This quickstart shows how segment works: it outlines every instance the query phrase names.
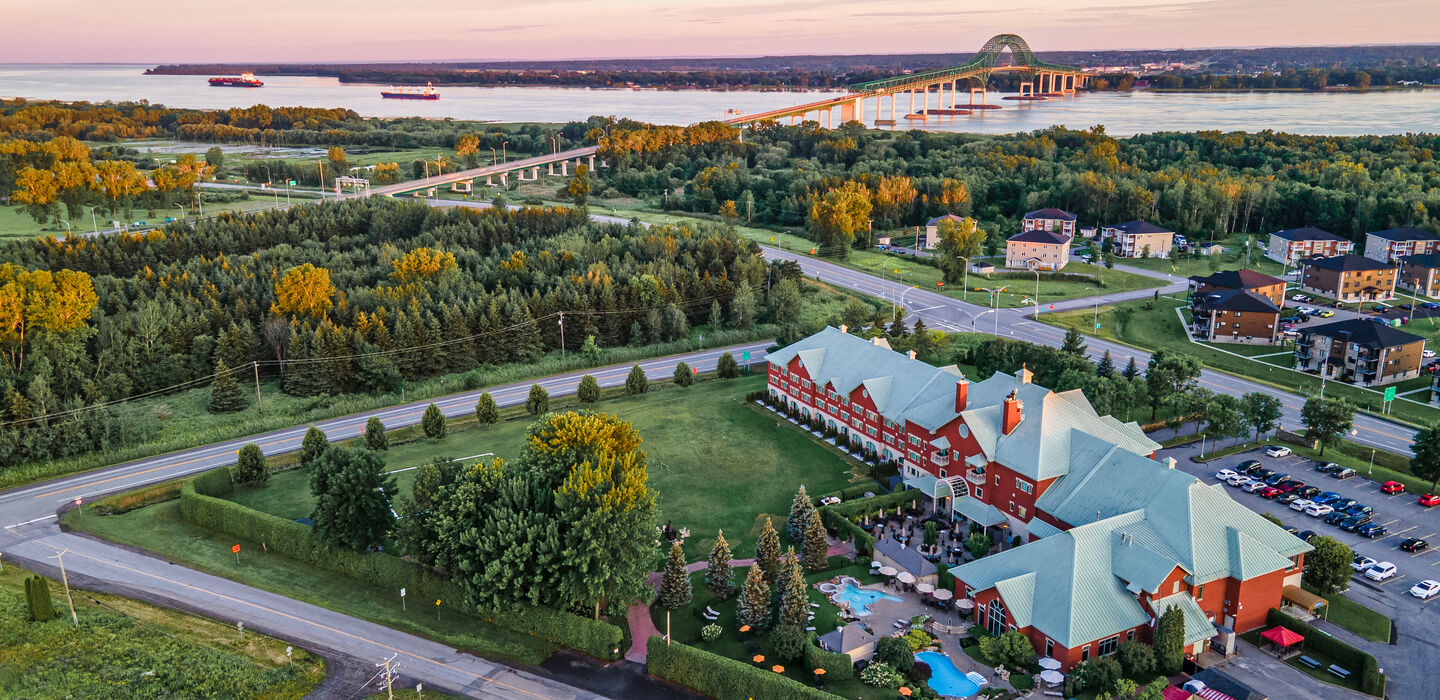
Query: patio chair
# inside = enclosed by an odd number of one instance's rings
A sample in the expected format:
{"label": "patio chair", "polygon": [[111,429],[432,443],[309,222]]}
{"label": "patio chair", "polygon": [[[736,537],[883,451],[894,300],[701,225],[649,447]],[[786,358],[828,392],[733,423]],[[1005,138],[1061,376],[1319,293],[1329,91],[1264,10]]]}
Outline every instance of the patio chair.
{"label": "patio chair", "polygon": [[718,616],[720,613],[716,611],[710,606],[707,605],[705,612],[710,615]]}

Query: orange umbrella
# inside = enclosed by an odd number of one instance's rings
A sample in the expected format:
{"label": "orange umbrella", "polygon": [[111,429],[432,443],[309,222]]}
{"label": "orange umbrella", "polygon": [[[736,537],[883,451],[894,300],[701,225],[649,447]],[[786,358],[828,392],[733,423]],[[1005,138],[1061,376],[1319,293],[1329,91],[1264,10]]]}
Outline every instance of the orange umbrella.
{"label": "orange umbrella", "polygon": [[746,632],[750,631],[750,626],[748,625],[743,625],[739,628],[738,632]]}
{"label": "orange umbrella", "polygon": [[911,689],[903,686],[899,688],[899,693],[903,696],[909,697],[912,693]]}
{"label": "orange umbrella", "polygon": [[766,658],[762,655],[758,655],[758,654],[752,658],[753,662],[758,663],[756,664],[762,663]]}
{"label": "orange umbrella", "polygon": [[783,673],[785,669],[783,666],[777,664],[777,665],[773,666],[771,670],[777,673]]}
{"label": "orange umbrella", "polygon": [[815,675],[822,675],[822,676],[826,674],[826,670],[822,668],[818,668],[813,671]]}

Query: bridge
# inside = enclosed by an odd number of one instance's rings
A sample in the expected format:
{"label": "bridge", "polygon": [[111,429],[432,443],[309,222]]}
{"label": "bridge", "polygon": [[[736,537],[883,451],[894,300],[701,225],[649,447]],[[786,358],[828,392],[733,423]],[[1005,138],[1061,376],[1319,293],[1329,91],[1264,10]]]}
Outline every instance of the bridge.
{"label": "bridge", "polygon": [[[578,165],[584,158],[592,171],[595,166],[596,145],[563,151],[444,174],[440,174],[395,184],[369,188],[357,194],[361,196],[399,196],[409,194],[420,196],[434,195],[433,190],[442,186],[465,186],[461,191],[469,191],[470,184],[484,177],[486,186],[507,186],[512,172],[522,181],[531,181],[540,179],[539,167],[545,166],[549,175],[570,175],[569,168],[572,161]],[[560,172],[554,171],[557,163],[560,167]],[[345,195],[351,198],[356,194]]]}
{"label": "bridge", "polygon": [[[970,61],[954,67],[892,77],[848,86],[849,94],[809,103],[732,117],[724,123],[736,125],[790,118],[793,122],[806,120],[811,115],[829,129],[834,111],[839,108],[841,123],[864,119],[865,100],[874,100],[874,124],[881,126],[897,124],[897,102],[903,95],[908,96],[909,106],[903,118],[913,121],[924,121],[931,117],[969,114],[972,110],[999,108],[985,103],[988,78],[998,72],[1017,72],[1026,74],[1029,79],[1021,83],[1019,95],[1007,99],[1034,101],[1071,94],[1085,85],[1088,76],[1078,68],[1047,63],[1036,58],[1022,37],[1014,34],[1000,34],[988,40]],[[957,103],[957,93],[963,81],[968,89],[968,101],[963,104]],[[1013,63],[1003,64],[1000,59],[1007,48],[1013,55]],[[882,109],[888,101],[888,119],[882,115]]]}

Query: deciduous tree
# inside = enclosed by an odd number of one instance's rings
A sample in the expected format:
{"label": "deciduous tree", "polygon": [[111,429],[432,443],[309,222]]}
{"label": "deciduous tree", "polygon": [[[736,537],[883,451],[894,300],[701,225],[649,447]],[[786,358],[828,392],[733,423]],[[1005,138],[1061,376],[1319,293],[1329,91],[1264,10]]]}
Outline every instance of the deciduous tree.
{"label": "deciduous tree", "polygon": [[673,380],[676,385],[683,387],[687,387],[692,385],[694,380],[694,376],[689,365],[681,360],[676,366],[673,376]]}
{"label": "deciduous tree", "polygon": [[1255,440],[1259,440],[1260,436],[1273,430],[1280,422],[1282,404],[1279,398],[1263,392],[1250,392],[1241,397],[1240,413],[1246,426],[1253,431]]}
{"label": "deciduous tree", "polygon": [[869,229],[872,206],[870,192],[864,185],[852,180],[822,193],[813,193],[810,197],[807,224],[812,236],[824,254],[843,258],[847,256],[850,247],[858,233]]}
{"label": "deciduous tree", "polygon": [[305,468],[311,467],[314,463],[329,446],[327,435],[316,426],[310,426],[303,438],[298,458],[299,464]]}
{"label": "deciduous tree", "polygon": [[1336,593],[1345,588],[1354,572],[1351,567],[1354,555],[1350,548],[1327,534],[1312,539],[1310,543],[1314,549],[1305,556],[1306,570],[1303,575],[1304,582],[1321,595],[1328,595]]}
{"label": "deciduous tree", "polygon": [[1350,429],[1353,423],[1354,410],[1352,405],[1342,399],[1310,397],[1302,407],[1301,421],[1306,427],[1304,435],[1309,440],[1318,442],[1322,457],[1327,447],[1337,445],[1343,440],[1343,434]]}
{"label": "deciduous tree", "polygon": [[309,262],[290,268],[275,284],[276,301],[271,308],[273,313],[322,318],[334,304],[333,299],[335,292],[328,270],[316,267]]}
{"label": "deciduous tree", "polygon": [[968,260],[972,260],[983,252],[982,248],[988,234],[978,227],[976,220],[968,217],[958,221],[944,218],[937,226],[938,240],[936,250],[935,259],[943,271],[944,280],[947,285],[962,282],[965,276],[964,270]]}
{"label": "deciduous tree", "polygon": [[732,379],[739,376],[739,369],[736,361],[731,353],[726,352],[721,354],[717,360],[717,376],[722,379]]}

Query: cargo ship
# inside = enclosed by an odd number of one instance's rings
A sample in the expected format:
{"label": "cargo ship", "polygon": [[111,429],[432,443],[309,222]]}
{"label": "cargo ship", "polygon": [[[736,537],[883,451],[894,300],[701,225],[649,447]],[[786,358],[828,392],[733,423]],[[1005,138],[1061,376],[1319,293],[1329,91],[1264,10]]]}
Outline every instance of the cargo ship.
{"label": "cargo ship", "polygon": [[238,77],[211,77],[208,83],[212,86],[235,87],[261,87],[264,83],[255,77],[253,73],[245,72]]}
{"label": "cargo ship", "polygon": [[434,100],[439,100],[439,95],[432,85],[428,83],[424,89],[399,87],[381,91],[382,98],[393,99]]}

